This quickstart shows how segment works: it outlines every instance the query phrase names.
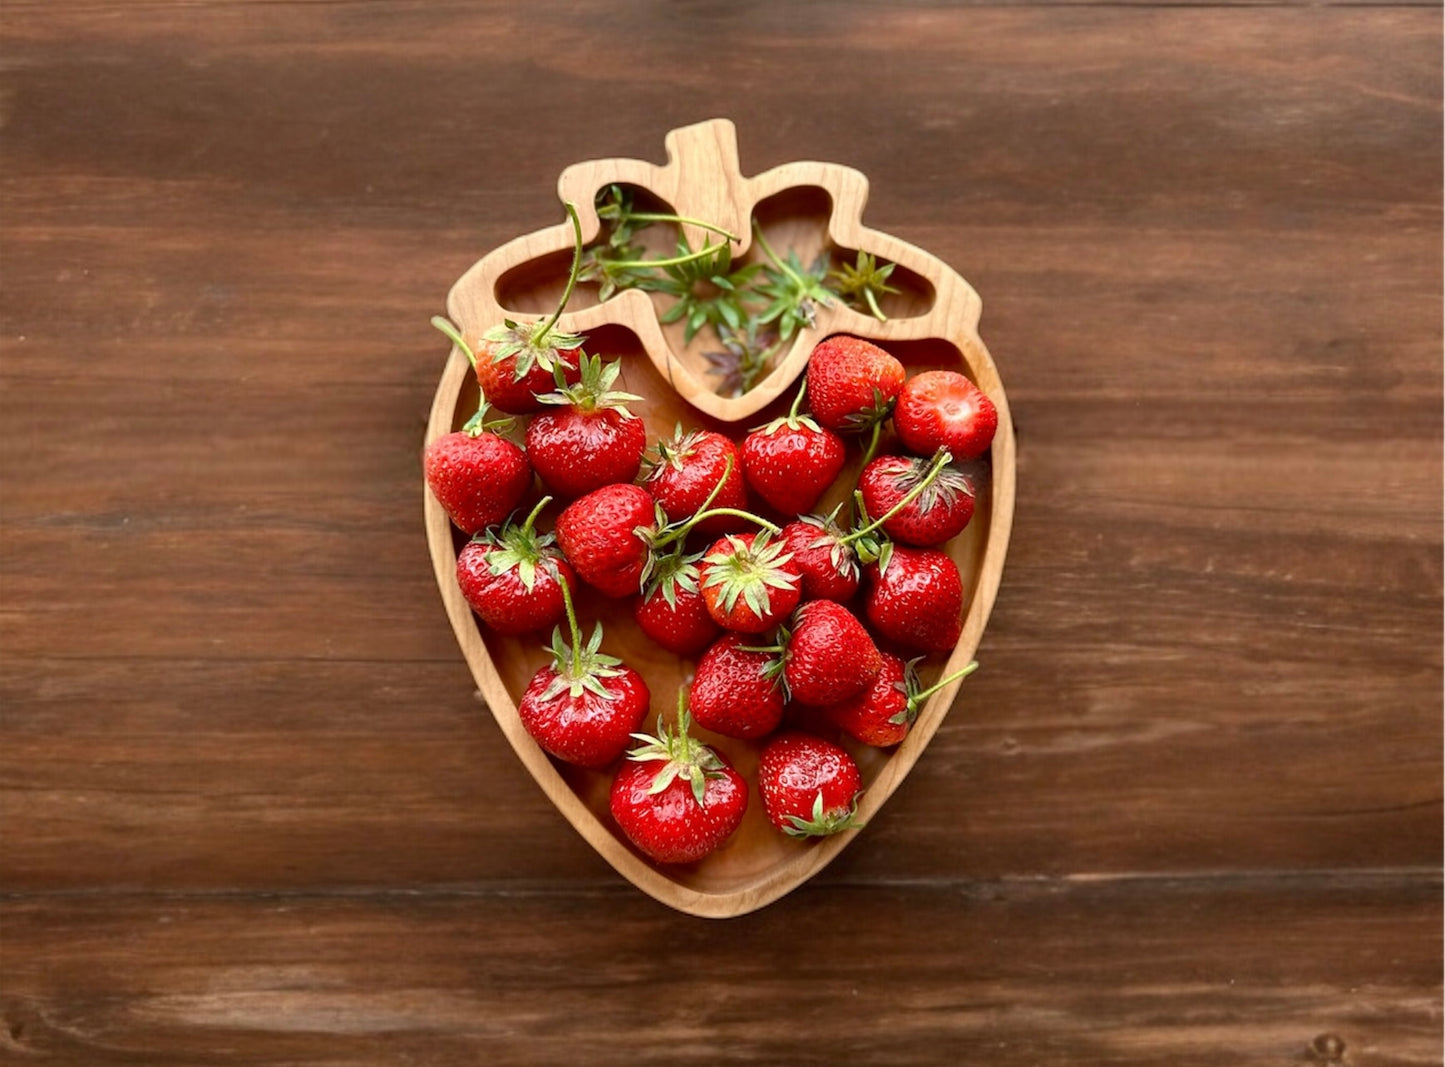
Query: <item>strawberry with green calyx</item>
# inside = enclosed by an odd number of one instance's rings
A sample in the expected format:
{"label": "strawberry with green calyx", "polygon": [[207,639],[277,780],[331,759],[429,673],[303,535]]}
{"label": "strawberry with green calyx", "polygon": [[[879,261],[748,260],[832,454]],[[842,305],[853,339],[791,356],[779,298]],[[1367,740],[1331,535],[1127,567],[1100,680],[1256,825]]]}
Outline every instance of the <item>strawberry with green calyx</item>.
{"label": "strawberry with green calyx", "polygon": [[963,587],[958,567],[948,555],[933,549],[914,548],[890,544],[891,552],[866,568],[869,588],[865,598],[865,615],[877,633],[898,645],[925,652],[949,651],[957,644],[962,628]]}
{"label": "strawberry with green calyx", "polygon": [[788,836],[802,837],[827,836],[858,827],[857,806],[863,791],[861,775],[856,763],[844,748],[820,738],[797,730],[777,735],[768,742],[761,753],[758,769],[758,786],[769,821]]}
{"label": "strawberry with green calyx", "polygon": [[906,448],[917,455],[929,455],[941,448],[947,448],[960,460],[977,459],[988,450],[997,429],[998,410],[989,397],[964,375],[955,371],[938,370],[921,373],[908,380],[899,394],[894,416],[895,430]]}
{"label": "strawberry with green calyx", "polygon": [[558,376],[558,390],[537,397],[544,404],[555,408],[533,417],[526,431],[527,457],[548,488],[562,496],[576,497],[609,484],[632,481],[639,471],[646,443],[645,425],[626,406],[628,402],[641,400],[641,396],[613,389],[621,369],[620,361],[603,364],[599,356],[579,356],[581,378],[576,384],[568,385]]}
{"label": "strawberry with green calyx", "polygon": [[776,645],[749,650],[772,653],[782,664],[782,677],[787,698],[809,706],[826,707],[842,702],[868,689],[882,667],[881,654],[865,627],[849,610],[832,600],[813,600],[801,605],[786,625],[779,626]]}
{"label": "strawberry with green calyx", "polygon": [[641,675],[617,658],[600,652],[604,629],[598,621],[590,638],[584,645],[567,583],[560,583],[570,635],[570,644],[563,642],[560,628],[554,629],[550,650],[551,663],[537,671],[518,704],[518,714],[526,730],[545,751],[562,760],[590,769],[602,769],[616,760],[626,749],[630,736],[640,728],[649,708],[650,692]]}
{"label": "strawberry with green calyx", "polygon": [[901,291],[887,283],[897,264],[887,263],[880,268],[874,255],[860,250],[857,254],[855,264],[845,264],[829,272],[828,279],[829,287],[856,309],[866,308],[879,322],[886,322],[887,318],[879,304],[879,298],[887,294],[896,294]]}
{"label": "strawberry with green calyx", "polygon": [[710,645],[697,664],[691,689],[690,701],[693,715],[698,725],[721,735],[741,739],[756,739],[775,731],[784,714],[786,698],[782,677],[783,662],[773,650],[748,648],[746,635],[727,633]]}
{"label": "strawberry with green calyx", "polygon": [[533,527],[537,517],[552,498],[543,497],[520,526],[510,521],[498,530],[494,527],[475,537],[458,553],[457,578],[461,593],[482,621],[496,633],[515,635],[552,628],[565,617],[565,604],[560,586],[565,583],[575,593],[577,578],[556,546],[554,533],[539,534]]}
{"label": "strawberry with green calyx", "polygon": [[[971,519],[975,510],[976,478],[960,464],[950,462],[941,467],[935,462],[911,456],[883,456],[869,462],[860,475],[859,487],[865,507],[871,513],[885,515],[879,524],[884,534],[895,542],[918,547],[931,547],[943,544],[962,531]],[[909,494],[922,487],[910,500]]]}
{"label": "strawberry with green calyx", "polygon": [[810,410],[820,425],[836,432],[857,433],[873,430],[876,448],[876,430],[892,414],[896,400],[905,382],[906,373],[900,361],[877,345],[858,337],[847,335],[834,335],[819,343],[810,354],[807,373]]}
{"label": "strawberry with green calyx", "polygon": [[801,596],[801,576],[793,565],[784,543],[765,530],[756,534],[730,534],[714,542],[702,559],[700,589],[712,618],[723,628],[734,632],[758,634],[770,629],[793,610]]}
{"label": "strawberry with green calyx", "polygon": [[721,629],[713,619],[699,590],[699,571],[697,565],[703,554],[684,555],[680,547],[657,557],[646,587],[634,606],[634,617],[640,629],[658,645],[678,655],[691,656],[701,652],[721,634]]}
{"label": "strawberry with green calyx", "polygon": [[900,743],[907,735],[924,703],[930,696],[956,681],[974,672],[978,667],[977,661],[925,688],[920,683],[915,667],[923,657],[918,657],[906,662],[891,653],[884,653],[882,668],[870,687],[856,696],[827,710],[830,721],[854,740],[873,747],[887,747]]}
{"label": "strawberry with green calyx", "polygon": [[470,535],[506,519],[533,486],[533,472],[524,452],[502,434],[511,431],[511,420],[487,420],[489,406],[483,394],[478,410],[461,430],[439,436],[425,447],[423,459],[425,482],[454,525]]}
{"label": "strawberry with green calyx", "polygon": [[609,806],[615,822],[633,845],[655,862],[674,865],[699,861],[719,849],[741,824],[748,802],[748,784],[721,754],[689,735],[690,723],[686,694],[680,692],[676,727],[670,730],[660,721],[655,736],[633,734],[642,744],[628,753],[628,760],[618,771],[610,789]]}
{"label": "strawberry with green calyx", "polygon": [[842,470],[845,460],[845,446],[838,436],[823,428],[811,417],[798,413],[807,388],[805,379],[788,414],[750,432],[741,447],[744,476],[748,485],[776,510],[787,515],[800,515],[811,511]]}
{"label": "strawberry with green calyx", "polygon": [[[669,522],[677,522],[691,518],[709,504],[743,510],[747,505],[746,488],[737,445],[722,434],[704,430],[683,431],[679,423],[671,440],[657,442],[657,459],[644,459],[648,469],[642,483],[662,507]],[[698,533],[712,536],[738,529],[737,516],[717,515],[695,527]]]}

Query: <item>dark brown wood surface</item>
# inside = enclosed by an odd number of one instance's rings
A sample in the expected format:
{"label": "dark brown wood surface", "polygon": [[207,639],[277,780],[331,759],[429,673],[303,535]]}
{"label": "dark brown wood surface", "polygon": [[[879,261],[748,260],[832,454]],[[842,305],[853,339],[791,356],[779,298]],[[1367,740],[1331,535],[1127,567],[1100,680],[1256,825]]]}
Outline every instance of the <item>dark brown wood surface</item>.
{"label": "dark brown wood surface", "polygon": [[[0,1049],[6,1062],[72,1064],[540,1064],[545,1063],[1424,1064],[1441,1063],[1441,11],[1435,6],[431,3],[6,2],[0,84],[0,769],[4,786],[0,854]],[[478,702],[436,596],[421,526],[420,432],[448,347],[427,325],[454,278],[493,245],[556,220],[555,176],[574,160],[628,155],[660,160],[666,130],[717,114],[736,120],[746,172],[803,157],[847,162],[873,179],[867,222],[933,251],[976,284],[1019,430],[1019,505],[1005,581],[966,696],[887,809],[822,877],[754,916],[714,923],[671,913],[625,885],[544,801]]]}

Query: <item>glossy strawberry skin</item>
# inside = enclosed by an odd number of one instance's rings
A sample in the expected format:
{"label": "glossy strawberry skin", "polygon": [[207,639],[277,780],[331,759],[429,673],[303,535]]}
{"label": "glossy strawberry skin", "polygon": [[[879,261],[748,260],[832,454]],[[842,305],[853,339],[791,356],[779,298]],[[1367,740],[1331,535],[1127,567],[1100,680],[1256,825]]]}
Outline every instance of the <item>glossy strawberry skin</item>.
{"label": "glossy strawberry skin", "polygon": [[849,601],[860,588],[861,572],[852,549],[845,545],[837,550],[838,563],[834,564],[834,548],[838,543],[838,535],[818,525],[800,520],[784,525],[781,536],[793,558],[792,562],[802,576],[802,596],[804,600],[822,599],[840,602]]}
{"label": "glossy strawberry skin", "polygon": [[873,343],[849,335],[839,335],[823,340],[811,353],[807,370],[809,407],[817,421],[824,427],[836,431],[860,431],[887,416],[905,381],[905,370],[897,359]]}
{"label": "glossy strawberry skin", "polygon": [[804,425],[797,428],[781,426],[770,432],[754,431],[745,438],[741,450],[745,477],[748,485],[772,507],[785,515],[794,516],[810,512],[838,476],[845,462],[845,447],[840,437],[825,429],[813,429]]}
{"label": "glossy strawberry skin", "polygon": [[517,506],[533,485],[533,472],[525,454],[515,444],[495,434],[485,432],[475,436],[462,432],[441,435],[427,446],[423,459],[425,479],[429,488],[455,525],[468,534],[474,534],[485,528],[502,522]]}
{"label": "glossy strawberry skin", "polygon": [[868,688],[882,666],[881,654],[862,623],[845,608],[830,600],[815,600],[802,605],[794,618],[787,648],[784,675],[793,699],[805,704],[824,707],[841,702]]}
{"label": "glossy strawberry skin", "polygon": [[963,593],[961,578],[957,566],[950,557],[940,551],[896,545],[883,571],[874,563],[867,567],[869,587],[865,600],[866,617],[877,633],[900,646],[926,652],[948,651],[955,646],[961,633]]}
{"label": "glossy strawberry skin", "polygon": [[634,618],[644,633],[662,648],[681,656],[693,656],[709,646],[723,632],[710,615],[705,601],[699,593],[677,587],[674,593],[674,604],[669,605],[660,589],[639,597],[634,607]]}
{"label": "glossy strawberry skin", "polygon": [[[642,483],[663,508],[669,522],[677,522],[695,515],[727,470],[726,482],[708,507],[747,509],[747,496],[741,456],[736,444],[719,433],[708,431],[696,431],[684,437],[681,451],[674,452],[676,462],[663,458],[648,474]],[[746,520],[724,515],[707,518],[692,529],[702,536],[713,536],[740,528]]]}
{"label": "glossy strawberry skin", "polygon": [[850,737],[864,744],[875,747],[886,747],[901,743],[912,725],[908,721],[895,722],[891,720],[906,713],[908,698],[904,683],[905,662],[891,653],[883,653],[881,668],[868,688],[850,699],[835,705],[827,711],[830,721]]}
{"label": "glossy strawberry skin", "polygon": [[979,458],[988,450],[997,429],[998,418],[996,406],[974,383],[960,373],[952,371],[929,371],[917,375],[907,381],[899,395],[894,413],[895,428],[906,449],[920,456],[933,455],[939,448],[948,448],[956,461]]}
{"label": "glossy strawberry skin", "polygon": [[[557,388],[554,374],[536,363],[519,379],[516,375],[517,356],[513,355],[494,361],[493,354],[497,346],[490,342],[482,342],[476,349],[477,356],[476,375],[483,394],[492,406],[505,413],[516,415],[529,414],[543,410],[547,406],[537,399],[538,395],[550,393]],[[570,384],[578,381],[580,374],[575,353],[559,353],[566,362],[563,368],[564,380]]]}
{"label": "glossy strawberry skin", "polygon": [[698,663],[689,697],[693,717],[699,726],[725,736],[742,739],[761,738],[776,729],[784,714],[785,702],[782,687],[776,678],[768,675],[769,665],[775,660],[772,653],[746,650],[752,639],[738,634],[725,634],[709,647]]}
{"label": "glossy strawberry skin", "polygon": [[565,620],[565,608],[559,580],[566,581],[569,591],[576,597],[577,579],[570,566],[557,553],[549,555],[545,563],[536,568],[532,589],[528,590],[515,566],[493,575],[487,558],[497,550],[492,546],[475,541],[466,545],[458,555],[457,576],[459,588],[473,610],[490,629],[504,635],[518,635],[538,631],[548,631]]}
{"label": "glossy strawberry skin", "polygon": [[630,841],[649,858],[661,864],[682,864],[696,862],[720,848],[739,826],[747,807],[748,787],[742,776],[731,766],[724,766],[717,776],[707,778],[702,806],[697,803],[689,783],[679,776],[658,793],[648,793],[657,773],[657,765],[646,762],[627,762],[619,769],[610,790],[609,805],[613,818]]}
{"label": "glossy strawberry skin", "polygon": [[569,406],[547,411],[532,418],[526,432],[527,456],[549,490],[562,497],[577,497],[609,484],[631,482],[638,473],[646,443],[646,431],[641,419],[626,417],[614,408],[584,413]]}
{"label": "glossy strawberry skin", "polygon": [[587,690],[574,698],[567,689],[550,699],[543,699],[544,692],[557,676],[556,669],[548,665],[537,672],[518,704],[518,713],[525,728],[544,750],[563,761],[594,770],[605,768],[619,758],[631,743],[631,735],[639,729],[648,712],[650,694],[643,677],[632,669],[622,665],[619,676],[606,678],[603,685],[614,696],[609,700]]}
{"label": "glossy strawberry skin", "polygon": [[796,607],[801,597],[801,576],[788,560],[778,567],[790,582],[786,586],[767,588],[767,610],[759,613],[740,596],[730,609],[724,602],[720,587],[708,584],[711,573],[719,564],[709,562],[709,557],[750,553],[759,535],[748,533],[721,538],[708,549],[700,566],[701,592],[711,616],[722,628],[736,633],[760,634],[773,627]]}
{"label": "glossy strawberry skin", "polygon": [[[945,543],[964,529],[974,514],[974,497],[965,492],[956,492],[931,502],[926,491],[882,524],[882,530],[891,540],[915,547],[933,547]],[[885,515],[906,496],[910,489],[899,481],[910,476],[918,477],[930,465],[927,461],[905,456],[882,456],[870,462],[860,475],[859,486],[867,513],[875,517]]]}
{"label": "glossy strawberry skin", "polygon": [[572,502],[558,517],[556,527],[558,545],[580,578],[606,595],[615,598],[639,593],[643,573],[649,558],[650,547],[635,532],[638,527],[653,528],[655,519],[654,501],[644,488],[628,484],[614,484],[596,490]]}
{"label": "glossy strawberry skin", "polygon": [[766,813],[775,827],[786,831],[791,825],[790,816],[805,820],[811,820],[817,796],[822,793],[824,814],[843,814],[851,809],[862,790],[861,774],[853,758],[838,745],[807,733],[790,731],[776,735],[765,745],[760,757],[757,778]]}

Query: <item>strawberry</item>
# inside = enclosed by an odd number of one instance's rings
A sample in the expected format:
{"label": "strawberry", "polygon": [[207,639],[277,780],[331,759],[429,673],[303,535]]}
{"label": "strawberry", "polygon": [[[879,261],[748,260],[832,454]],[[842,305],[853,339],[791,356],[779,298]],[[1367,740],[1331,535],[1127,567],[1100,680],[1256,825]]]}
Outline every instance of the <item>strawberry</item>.
{"label": "strawberry", "polygon": [[823,707],[839,703],[867,689],[882,667],[881,654],[861,622],[845,608],[831,600],[816,600],[802,604],[779,638],[784,664],[783,676],[790,698],[804,704]]}
{"label": "strawberry", "polygon": [[722,628],[738,632],[756,634],[768,630],[797,606],[801,591],[801,575],[792,565],[784,543],[773,539],[767,530],[757,534],[730,534],[716,541],[702,559],[700,590],[712,617]]}
{"label": "strawberry", "polygon": [[905,738],[925,701],[934,693],[978,668],[976,660],[961,670],[926,688],[922,687],[915,670],[921,657],[906,662],[889,653],[883,653],[882,668],[871,686],[860,694],[829,709],[829,719],[847,735],[864,744],[876,747],[888,747],[899,743]]}
{"label": "strawberry", "polygon": [[651,535],[659,527],[654,500],[644,488],[629,484],[613,484],[598,489],[572,502],[559,516],[556,525],[557,542],[580,578],[609,597],[621,597],[639,592],[653,561]]}
{"label": "strawberry", "polygon": [[[959,465],[950,463],[940,468],[928,460],[907,456],[883,456],[871,461],[862,471],[859,482],[864,507],[869,514],[889,516],[881,523],[881,529],[890,539],[907,545],[929,547],[943,544],[965,528],[974,513],[975,481]],[[921,483],[924,487],[914,495],[914,491]]]}
{"label": "strawberry", "polygon": [[658,556],[646,589],[634,605],[634,617],[642,631],[663,648],[682,656],[697,655],[721,634],[721,630],[710,614],[698,587],[700,554],[685,556],[677,551]]}
{"label": "strawberry", "polygon": [[818,423],[831,430],[841,432],[863,432],[888,419],[905,379],[905,369],[897,359],[873,343],[854,336],[836,335],[818,344],[809,356],[807,375],[810,408]]}
{"label": "strawberry", "polygon": [[908,380],[899,395],[894,415],[894,425],[899,437],[908,450],[920,455],[930,455],[946,447],[958,460],[977,459],[988,450],[997,428],[998,417],[995,405],[973,382],[959,372],[938,370],[921,373]]}
{"label": "strawberry", "polygon": [[809,417],[797,414],[806,387],[806,381],[795,399],[789,414],[750,432],[740,448],[746,483],[776,510],[789,516],[810,512],[841,471],[845,461],[845,450],[842,440]]}
{"label": "strawberry", "polygon": [[659,722],[657,736],[634,735],[642,744],[628,753],[628,761],[618,771],[610,789],[609,805],[614,820],[631,843],[655,862],[669,864],[694,863],[719,849],[740,825],[748,803],[748,783],[718,752],[688,735],[690,719],[682,696],[675,731]]}
{"label": "strawberry", "polygon": [[962,630],[961,614],[963,599],[962,581],[957,566],[949,556],[937,550],[890,545],[891,550],[866,569],[870,585],[865,601],[866,618],[880,635],[902,646],[928,652],[951,650],[957,642]]}
{"label": "strawberry", "polygon": [[457,578],[461,593],[484,623],[499,634],[514,635],[548,629],[560,623],[565,615],[565,604],[560,586],[564,581],[575,595],[577,578],[554,544],[555,534],[537,534],[532,525],[551,497],[544,497],[520,526],[509,522],[499,531],[492,529],[474,538],[457,556]]}
{"label": "strawberry", "polygon": [[790,731],[778,735],[768,742],[761,753],[758,770],[758,784],[766,813],[774,826],[791,836],[806,837],[831,835],[856,826],[857,803],[862,793],[861,773],[852,757],[840,746],[801,731]]}
{"label": "strawberry", "polygon": [[484,399],[478,411],[462,430],[440,436],[427,445],[423,458],[425,482],[454,525],[470,535],[505,520],[533,485],[533,472],[525,454],[513,443],[492,430],[503,425],[484,421],[488,406]]}
{"label": "strawberry", "polygon": [[[699,429],[684,434],[679,424],[671,441],[657,443],[658,454],[642,483],[662,507],[669,522],[677,522],[691,517],[705,507],[742,509],[748,506],[741,458],[736,444],[719,433]],[[714,536],[738,529],[737,517],[723,514],[702,521],[695,528],[699,533]]]}
{"label": "strawberry", "polygon": [[771,651],[746,648],[747,636],[729,632],[709,647],[698,662],[691,688],[690,701],[693,715],[698,725],[725,736],[742,739],[754,739],[767,735],[776,729],[784,713],[785,697],[781,680],[781,661]]}
{"label": "strawberry", "polygon": [[541,396],[542,402],[560,407],[533,417],[526,431],[527,455],[543,482],[557,494],[572,498],[613,483],[633,481],[639,471],[646,441],[645,425],[626,408],[626,401],[642,399],[639,395],[612,390],[620,370],[620,361],[602,365],[600,357],[581,355],[581,382],[568,386],[558,376],[558,391]]}
{"label": "strawberry", "polygon": [[844,541],[843,531],[836,524],[837,509],[827,517],[806,515],[782,527],[781,537],[802,577],[802,594],[804,599],[823,599],[842,602],[851,599],[858,591],[861,575],[858,558],[851,544]]}

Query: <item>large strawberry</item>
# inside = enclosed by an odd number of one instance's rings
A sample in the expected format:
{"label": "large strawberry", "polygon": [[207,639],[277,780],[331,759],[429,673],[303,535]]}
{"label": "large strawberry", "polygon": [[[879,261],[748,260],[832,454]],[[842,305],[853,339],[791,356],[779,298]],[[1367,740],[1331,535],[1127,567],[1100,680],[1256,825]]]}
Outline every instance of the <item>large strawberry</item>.
{"label": "large strawberry", "polygon": [[961,615],[963,598],[962,582],[957,566],[949,556],[937,550],[894,546],[891,552],[867,568],[869,588],[865,601],[866,618],[880,635],[902,646],[926,652],[951,650],[958,641],[962,627]]}
{"label": "large strawberry", "polygon": [[861,775],[855,761],[842,747],[820,738],[797,730],[776,735],[765,745],[759,760],[758,785],[769,821],[789,836],[807,837],[832,835],[857,826],[857,805],[862,791]]}
{"label": "large strawberry", "polygon": [[882,655],[882,667],[872,684],[862,693],[829,709],[828,714],[832,723],[853,739],[873,747],[888,747],[899,743],[906,737],[925,701],[934,693],[977,669],[977,660],[924,689],[915,670],[920,658],[906,662],[889,652]]}
{"label": "large strawberry", "polygon": [[573,498],[610,484],[633,481],[639,471],[646,444],[646,432],[642,420],[635,418],[625,404],[642,397],[613,389],[622,365],[617,361],[603,365],[599,356],[580,356],[581,379],[576,385],[563,385],[559,379],[559,389],[540,398],[555,408],[532,417],[526,433],[527,456],[544,483],[558,494]]}
{"label": "large strawberry", "polygon": [[871,429],[888,418],[905,379],[905,369],[897,359],[875,344],[854,336],[836,335],[818,344],[810,355],[807,373],[810,408],[818,423],[831,430],[842,432],[861,432]]}
{"label": "large strawberry", "polygon": [[776,510],[790,516],[810,512],[837,477],[845,462],[845,448],[841,439],[811,418],[798,413],[806,385],[805,381],[787,415],[750,432],[741,447],[744,474],[748,485]]}
{"label": "large strawberry", "polygon": [[783,674],[790,698],[804,704],[823,707],[841,702],[867,689],[882,667],[881,654],[862,623],[844,607],[830,600],[813,600],[802,605],[779,636],[784,665]]}
{"label": "large strawberry", "polygon": [[501,428],[503,424],[486,422],[488,406],[484,398],[479,410],[462,430],[438,437],[425,447],[423,462],[426,483],[453,523],[469,535],[505,520],[533,485],[533,472],[525,454],[514,443],[492,430]]}
{"label": "large strawberry", "polygon": [[550,500],[549,496],[539,502],[521,525],[509,522],[499,530],[493,528],[474,538],[457,556],[457,581],[463,596],[486,625],[500,634],[514,635],[552,628],[565,618],[565,604],[561,588],[564,581],[575,594],[578,579],[554,543],[555,534],[538,534],[533,527],[537,516]]}
{"label": "large strawberry", "polygon": [[728,737],[751,739],[762,737],[776,729],[784,714],[785,696],[781,680],[781,660],[771,651],[747,647],[748,637],[730,632],[725,634],[710,646],[698,662],[691,689],[690,702],[693,716],[700,726]]}
{"label": "large strawberry", "polygon": [[[657,443],[657,456],[642,483],[662,507],[669,523],[691,518],[705,507],[744,509],[748,505],[741,458],[736,443],[714,431],[694,430],[684,433],[679,424],[671,440]],[[713,536],[738,529],[740,520],[737,516],[722,513],[703,521],[694,528],[701,534]]]}
{"label": "large strawberry", "polygon": [[615,484],[602,487],[572,502],[559,516],[556,525],[557,542],[581,579],[610,597],[622,597],[639,592],[653,562],[652,538],[659,526],[655,503],[646,489],[630,484]]}
{"label": "large strawberry", "polygon": [[801,594],[801,576],[793,566],[785,544],[766,531],[755,534],[730,534],[716,541],[702,558],[700,590],[715,621],[726,630],[757,635],[771,628],[797,605]]}
{"label": "large strawberry", "polygon": [[634,606],[634,618],[644,633],[663,648],[682,656],[697,655],[721,634],[721,629],[712,617],[700,592],[698,563],[702,554],[684,555],[679,549],[658,556],[646,587]]}
{"label": "large strawberry", "polygon": [[674,731],[659,722],[657,736],[635,735],[642,744],[628,753],[628,761],[618,771],[610,789],[609,806],[615,822],[635,847],[659,864],[693,863],[716,851],[736,831],[748,806],[748,783],[717,751],[689,736],[689,717],[682,697]]}
{"label": "large strawberry", "polygon": [[895,430],[907,449],[919,455],[930,455],[945,447],[959,460],[979,458],[989,447],[997,428],[998,416],[995,404],[971,381],[959,372],[938,370],[921,373],[907,381],[899,395],[894,413]]}
{"label": "large strawberry", "polygon": [[859,488],[866,511],[872,515],[889,516],[881,522],[882,531],[892,540],[903,544],[921,547],[941,545],[966,528],[974,512],[976,490],[974,479],[961,466],[951,463],[941,467],[932,461],[910,456],[883,456],[869,462],[860,475]]}

